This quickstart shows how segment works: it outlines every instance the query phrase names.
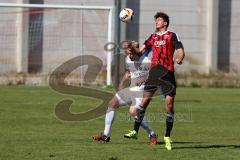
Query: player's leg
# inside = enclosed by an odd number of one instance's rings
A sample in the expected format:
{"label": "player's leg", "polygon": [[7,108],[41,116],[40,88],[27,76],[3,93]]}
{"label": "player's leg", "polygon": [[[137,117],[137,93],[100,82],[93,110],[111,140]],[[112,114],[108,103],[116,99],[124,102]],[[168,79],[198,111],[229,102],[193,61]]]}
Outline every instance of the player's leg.
{"label": "player's leg", "polygon": [[[156,145],[157,143],[157,133],[156,135],[150,126],[149,127],[148,121],[146,116],[145,115],[142,121],[141,126],[142,127],[147,131],[147,132],[149,136],[150,140],[150,144],[152,145]],[[135,98],[136,105],[135,103],[134,108],[132,111],[134,112],[132,113],[135,117],[136,116],[137,110],[139,107],[140,109],[140,105],[142,101],[142,98]],[[150,96],[149,99],[151,100]],[[149,105],[149,102],[148,103]]]}
{"label": "player's leg", "polygon": [[[134,118],[134,124],[135,122],[137,110],[139,107],[142,100],[142,98],[135,98],[135,102],[134,105],[131,106],[129,111],[131,116]],[[146,130],[147,133],[150,138],[150,135],[154,134],[154,132],[150,126],[149,125],[148,120],[146,116],[144,116],[141,124],[141,127]]]}
{"label": "player's leg", "polygon": [[160,72],[158,66],[155,66],[150,69],[148,78],[145,83],[144,85],[145,85],[143,94],[143,98],[141,102],[140,106],[137,110],[136,115],[136,119],[135,123],[134,130],[138,132],[139,128],[144,117],[145,111],[147,108],[152,98],[152,97],[158,88],[159,80],[159,75],[161,75],[162,74],[158,72]]}
{"label": "player's leg", "polygon": [[167,150],[171,150],[172,149],[170,135],[171,137],[171,132],[173,127],[174,119],[174,100],[176,93],[176,84],[175,77],[173,72],[169,72],[164,78],[165,81],[169,82],[172,86],[172,90],[168,93],[166,95],[166,100],[165,98],[166,106],[166,113],[167,111],[166,118],[166,130],[164,138],[165,144],[165,146]]}
{"label": "player's leg", "polygon": [[[142,121],[141,126],[141,127],[145,129],[150,139],[150,144],[152,145],[156,145],[157,143],[157,136],[150,126],[149,125],[148,120],[146,116],[145,115]],[[132,131],[131,131],[127,134],[124,135],[125,138],[131,138],[135,139],[137,138],[137,134],[139,134],[134,130]],[[136,105],[135,106],[131,106],[130,108],[130,112],[131,116],[135,119],[136,117],[137,108]],[[136,123],[135,121],[133,122]],[[141,101],[140,102],[141,104]]]}
{"label": "player's leg", "polygon": [[174,97],[170,96],[166,96],[166,113],[167,111],[166,120],[166,128],[165,137],[170,137],[171,132],[173,127],[174,117]]}
{"label": "player's leg", "polygon": [[165,146],[167,150],[171,150],[172,149],[171,142],[172,142],[170,138],[171,132],[173,127],[174,117],[174,96],[166,96],[166,109],[167,113],[166,118],[166,130],[164,138],[165,144]]}
{"label": "player's leg", "polygon": [[110,140],[110,133],[113,122],[115,117],[116,112],[116,108],[117,109],[119,105],[119,101],[116,95],[109,101],[105,117],[105,127],[103,135],[102,133],[98,135],[93,135],[93,139],[96,141],[102,141],[109,142]]}
{"label": "player's leg", "polygon": [[[128,130],[130,131],[126,134],[124,134],[124,138],[135,139],[139,138],[138,137],[138,133],[134,130]],[[130,106],[129,112],[132,118],[135,120],[136,112],[136,108],[134,106]]]}
{"label": "player's leg", "polygon": [[[151,128],[148,123],[147,117],[145,116],[144,115],[141,125],[141,127],[146,130],[147,133],[149,137],[154,134],[154,132]],[[128,131],[130,132],[124,135],[125,138],[137,139],[137,134],[139,133],[134,130],[130,130],[132,131]],[[134,120],[134,123],[136,123],[135,118],[136,120],[136,116],[137,108],[135,106],[131,106],[129,111],[131,116]]]}
{"label": "player's leg", "polygon": [[[136,122],[135,118],[136,120],[137,109],[140,108],[140,105],[143,98],[143,90],[144,86],[141,87],[137,89],[135,88],[129,88],[129,97],[131,97],[131,105],[129,111],[131,116],[135,121],[134,123],[136,123]],[[154,134],[153,130],[150,128],[146,117],[143,117],[143,121],[142,121],[141,125],[147,132],[149,136]],[[124,135],[125,138],[128,138],[137,139],[137,132],[139,131],[131,130],[133,131],[129,131],[129,133]],[[143,89],[140,89],[141,88]]]}
{"label": "player's leg", "polygon": [[155,91],[154,92],[144,91],[143,96],[143,98],[140,105],[139,106],[136,111],[135,121],[134,125],[134,129],[137,133],[138,132],[140,127],[145,114],[145,111],[147,107],[151,100],[151,98],[153,95]]}
{"label": "player's leg", "polygon": [[104,141],[109,142],[110,140],[110,135],[111,129],[116,113],[116,109],[120,107],[125,105],[131,101],[131,100],[128,95],[129,91],[129,88],[125,88],[117,92],[113,98],[109,101],[106,113],[105,120],[105,126],[104,133],[99,135],[94,135],[93,138],[94,140],[99,141]]}
{"label": "player's leg", "polygon": [[105,135],[109,137],[110,137],[110,133],[113,121],[114,121],[115,116],[117,107],[119,106],[118,98],[115,96],[109,101],[108,106],[105,117],[105,124],[104,135]]}

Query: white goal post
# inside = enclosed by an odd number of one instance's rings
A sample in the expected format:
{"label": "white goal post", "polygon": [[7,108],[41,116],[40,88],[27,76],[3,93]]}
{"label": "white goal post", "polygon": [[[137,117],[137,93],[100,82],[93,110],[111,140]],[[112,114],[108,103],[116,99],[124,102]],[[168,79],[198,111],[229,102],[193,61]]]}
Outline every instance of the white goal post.
{"label": "white goal post", "polygon": [[[65,5],[45,4],[30,4],[12,3],[0,3],[0,8],[4,7],[7,8],[39,8],[58,9],[75,9],[94,10],[106,10],[108,11],[108,15],[107,34],[107,41],[110,42],[114,42],[114,37],[115,37],[114,33],[115,23],[115,7],[113,6],[97,6],[77,5]],[[111,85],[111,68],[112,54],[111,50],[110,53],[108,50],[107,56],[107,60],[106,65],[107,65],[106,69],[107,69],[106,83],[107,85]],[[21,51],[18,51],[16,59],[17,66],[17,70],[18,72],[22,72],[23,68],[22,70],[24,64],[22,64],[23,62],[22,58],[25,56],[22,55]]]}

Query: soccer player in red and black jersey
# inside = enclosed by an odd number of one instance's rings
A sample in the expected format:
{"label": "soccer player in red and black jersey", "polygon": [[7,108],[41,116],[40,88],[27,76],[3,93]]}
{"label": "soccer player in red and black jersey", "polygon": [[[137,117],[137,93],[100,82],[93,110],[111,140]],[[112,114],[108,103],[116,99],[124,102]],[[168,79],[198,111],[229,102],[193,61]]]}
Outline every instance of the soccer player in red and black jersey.
{"label": "soccer player in red and black jersey", "polygon": [[166,122],[166,132],[164,138],[165,146],[168,150],[172,150],[171,143],[170,134],[173,126],[174,114],[174,98],[176,94],[176,83],[174,73],[174,63],[173,56],[176,49],[178,54],[177,53],[176,63],[181,65],[185,54],[183,45],[180,40],[177,34],[173,32],[167,30],[169,23],[169,16],[165,13],[161,12],[157,12],[155,16],[154,15],[155,21],[156,29],[155,33],[151,34],[149,38],[145,41],[144,45],[140,48],[132,48],[132,52],[138,52],[143,53],[147,49],[152,49],[152,63],[148,78],[145,83],[144,94],[140,109],[137,110],[137,115],[134,129],[137,133],[146,109],[151,100],[151,98],[158,88],[161,90],[166,99],[166,109],[167,113]]}

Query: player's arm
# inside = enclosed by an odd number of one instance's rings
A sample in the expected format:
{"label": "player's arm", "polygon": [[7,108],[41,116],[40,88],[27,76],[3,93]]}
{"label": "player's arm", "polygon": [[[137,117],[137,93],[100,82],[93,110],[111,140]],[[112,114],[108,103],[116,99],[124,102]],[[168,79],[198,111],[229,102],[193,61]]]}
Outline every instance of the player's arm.
{"label": "player's arm", "polygon": [[177,58],[176,60],[177,64],[180,64],[178,65],[182,64],[183,60],[185,56],[184,48],[182,43],[179,37],[176,33],[173,33],[173,39],[175,47],[177,51]]}
{"label": "player's arm", "polygon": [[130,52],[132,53],[136,53],[141,55],[148,49],[152,47],[153,43],[153,37],[152,39],[153,34],[151,34],[149,38],[145,41],[143,45],[140,47],[138,45],[134,45],[135,42],[133,40],[130,46]]}
{"label": "player's arm", "polygon": [[178,50],[177,48],[177,59],[176,60],[177,64],[182,64],[183,60],[185,56],[185,53],[183,48],[179,48]]}
{"label": "player's arm", "polygon": [[131,53],[135,53],[134,52],[139,54],[142,55],[146,50],[146,45],[142,45],[139,49],[139,47],[137,48],[133,46],[131,50]]}
{"label": "player's arm", "polygon": [[120,82],[120,83],[118,87],[118,91],[123,89],[129,86],[130,82],[130,72],[127,70],[124,75],[121,81]]}

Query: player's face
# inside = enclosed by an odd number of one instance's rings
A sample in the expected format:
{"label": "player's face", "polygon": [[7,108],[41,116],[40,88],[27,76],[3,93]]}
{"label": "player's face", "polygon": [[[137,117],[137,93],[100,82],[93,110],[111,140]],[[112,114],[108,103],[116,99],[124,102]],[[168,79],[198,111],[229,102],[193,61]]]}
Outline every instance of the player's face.
{"label": "player's face", "polygon": [[139,56],[136,54],[129,54],[129,57],[131,61],[134,61],[139,59]]}
{"label": "player's face", "polygon": [[160,17],[159,17],[155,20],[156,28],[157,30],[161,29],[165,27],[166,27],[166,22],[164,22],[164,19]]}
{"label": "player's face", "polygon": [[138,55],[134,53],[132,53],[130,49],[126,49],[126,55],[128,55],[131,61],[134,61],[139,59],[139,55]]}

